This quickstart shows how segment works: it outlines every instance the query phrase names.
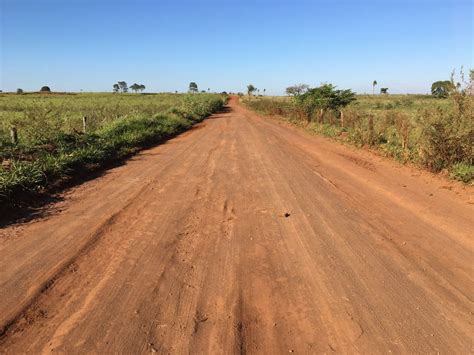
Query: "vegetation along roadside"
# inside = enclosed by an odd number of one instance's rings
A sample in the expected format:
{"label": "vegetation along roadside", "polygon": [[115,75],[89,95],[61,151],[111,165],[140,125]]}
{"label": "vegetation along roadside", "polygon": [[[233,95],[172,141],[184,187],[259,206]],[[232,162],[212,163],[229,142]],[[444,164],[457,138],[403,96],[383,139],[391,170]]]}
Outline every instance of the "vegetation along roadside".
{"label": "vegetation along roadside", "polygon": [[106,164],[122,159],[146,146],[157,143],[181,133],[206,117],[223,108],[226,96],[211,94],[192,95],[160,94],[135,95],[131,94],[96,94],[56,95],[35,94],[21,95],[5,94],[0,96],[0,203],[14,201],[16,198],[38,193],[61,180],[67,179],[85,170],[93,170]]}
{"label": "vegetation along roadside", "polygon": [[453,77],[451,81],[441,82],[447,88],[441,96],[437,90],[433,90],[433,95],[356,95],[350,90],[337,90],[331,83],[312,88],[304,84],[292,86],[286,90],[290,97],[254,97],[250,94],[242,101],[250,108],[258,112],[276,116],[297,125],[304,126],[307,130],[359,146],[373,147],[383,154],[394,158],[403,163],[413,163],[434,172],[445,172],[452,178],[472,185],[474,181],[473,149],[474,137],[474,116],[473,75],[471,70],[470,80],[466,82],[461,74],[461,83],[455,83]]}

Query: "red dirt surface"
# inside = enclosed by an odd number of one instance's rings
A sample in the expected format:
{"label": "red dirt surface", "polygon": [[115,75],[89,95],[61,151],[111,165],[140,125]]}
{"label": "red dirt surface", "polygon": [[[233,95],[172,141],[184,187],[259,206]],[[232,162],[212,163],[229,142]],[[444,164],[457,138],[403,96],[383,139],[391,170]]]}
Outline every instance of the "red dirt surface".
{"label": "red dirt surface", "polygon": [[369,153],[356,150],[261,117],[241,107],[233,97],[227,112],[214,115],[192,130],[160,146],[138,154],[126,164],[67,192],[63,201],[51,207],[49,215],[24,224],[9,226],[0,231],[0,328],[4,328],[0,351],[5,353],[58,351],[70,353],[102,352],[143,353],[320,353],[343,352],[468,353],[473,351],[472,303],[473,287],[473,190]]}

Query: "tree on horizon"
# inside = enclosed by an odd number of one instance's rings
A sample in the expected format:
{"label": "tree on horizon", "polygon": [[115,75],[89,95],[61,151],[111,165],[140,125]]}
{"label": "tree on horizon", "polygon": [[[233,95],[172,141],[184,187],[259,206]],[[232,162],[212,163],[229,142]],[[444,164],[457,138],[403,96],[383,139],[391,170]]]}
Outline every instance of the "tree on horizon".
{"label": "tree on horizon", "polygon": [[198,92],[198,86],[196,82],[190,82],[189,87],[189,92],[194,93]]}
{"label": "tree on horizon", "polygon": [[257,90],[255,86],[251,84],[250,83],[247,87],[247,92],[249,97]]}

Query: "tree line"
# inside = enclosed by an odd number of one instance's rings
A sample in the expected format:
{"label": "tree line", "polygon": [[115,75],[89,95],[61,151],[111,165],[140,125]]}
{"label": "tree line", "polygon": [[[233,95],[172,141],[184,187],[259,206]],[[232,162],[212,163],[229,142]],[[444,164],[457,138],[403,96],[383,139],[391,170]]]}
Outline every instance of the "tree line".
{"label": "tree line", "polygon": [[[434,97],[441,98],[446,98],[453,92],[461,87],[461,83],[455,83],[452,75],[450,80],[441,80],[433,82],[431,86],[431,93]],[[125,81],[119,81],[113,85],[113,92],[118,93],[119,92],[126,93],[130,90],[136,92],[142,92],[146,89],[145,85],[135,83],[129,86]],[[288,96],[299,96],[311,90],[309,85],[305,84],[297,84],[292,86],[287,87],[285,91]],[[260,89],[256,88],[252,83],[247,86],[247,93],[249,97],[256,94],[260,96]],[[188,92],[193,93],[199,92],[197,82],[189,82]],[[372,94],[375,95],[375,88],[378,84],[377,80],[372,81]],[[47,86],[42,86],[39,92],[51,92],[51,89]],[[389,89],[383,86],[380,90],[380,94],[384,94],[387,95]],[[469,77],[471,81],[474,80],[474,71],[472,68],[469,73]],[[22,94],[24,93],[23,89],[19,88],[16,91],[17,94]],[[266,95],[266,89],[263,89],[263,95]],[[210,92],[210,88],[208,88],[206,92]],[[464,75],[461,68],[462,78]],[[206,93],[205,89],[200,92]]]}
{"label": "tree line", "polygon": [[[135,92],[144,92],[142,91],[146,89],[145,85],[133,83],[135,84],[128,86],[126,82],[124,81],[119,81],[113,85],[113,92],[116,93],[120,92],[125,93],[126,93],[130,90],[134,91]],[[190,82],[188,89],[189,93],[195,93],[199,92],[198,86],[196,82]],[[201,90],[202,94],[206,92],[205,90]],[[209,89],[208,87],[207,92],[210,92],[210,87]],[[175,93],[179,93],[176,90]]]}
{"label": "tree line", "polygon": [[138,91],[142,92],[146,89],[145,85],[135,83],[128,87],[128,84],[124,81],[119,81],[113,85],[113,92],[116,93],[120,92],[124,93],[128,93],[129,89],[137,93]]}
{"label": "tree line", "polygon": [[[454,81],[454,73],[453,73],[450,80],[441,80],[433,82],[431,86],[431,92],[432,96],[439,98],[446,98],[457,89],[461,89],[462,83]],[[290,96],[298,96],[304,93],[309,90],[309,85],[305,84],[296,84],[286,88],[286,94]],[[375,95],[375,88],[378,84],[377,80],[372,81],[372,94]],[[380,90],[380,94],[388,95],[388,88],[383,86]],[[472,82],[474,79],[474,69],[471,69],[469,73],[469,77]],[[463,81],[464,79],[464,75],[461,68],[461,75]]]}

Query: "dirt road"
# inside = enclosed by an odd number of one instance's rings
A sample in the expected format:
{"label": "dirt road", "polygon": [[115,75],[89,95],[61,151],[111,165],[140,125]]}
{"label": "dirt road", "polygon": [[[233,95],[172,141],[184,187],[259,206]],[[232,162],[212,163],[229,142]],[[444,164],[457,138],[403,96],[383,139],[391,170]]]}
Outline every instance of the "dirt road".
{"label": "dirt road", "polygon": [[228,112],[214,115],[194,129],[158,147],[140,153],[123,166],[110,170],[106,175],[69,191],[62,202],[52,207],[48,216],[28,223],[4,228],[0,233],[0,327],[6,329],[0,341],[0,352],[73,352],[246,353],[312,353],[351,352],[468,353],[473,351],[472,302],[473,290],[473,191],[363,151],[355,150],[250,113],[232,100]]}

